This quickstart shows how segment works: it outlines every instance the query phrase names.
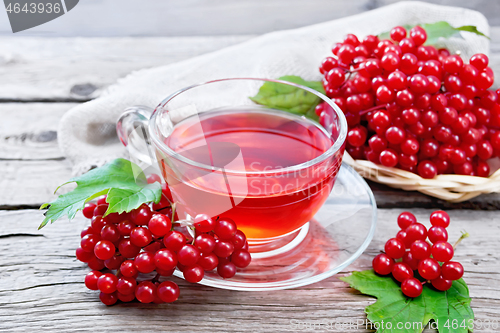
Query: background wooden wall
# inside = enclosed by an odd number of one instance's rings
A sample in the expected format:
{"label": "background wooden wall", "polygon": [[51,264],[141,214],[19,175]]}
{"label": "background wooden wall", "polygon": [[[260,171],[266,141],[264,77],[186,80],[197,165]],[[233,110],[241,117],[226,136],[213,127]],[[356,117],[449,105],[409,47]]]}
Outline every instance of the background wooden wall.
{"label": "background wooden wall", "polygon": [[[275,30],[294,28],[351,15],[397,2],[396,0],[181,0],[80,0],[79,4],[65,15],[43,25],[16,34],[21,36],[45,36],[49,37],[64,36],[114,37],[119,36],[188,36],[260,34]],[[429,0],[425,2],[470,8],[480,11],[489,19],[491,25],[500,25],[500,0]],[[12,35],[6,12],[0,9],[0,35]]]}

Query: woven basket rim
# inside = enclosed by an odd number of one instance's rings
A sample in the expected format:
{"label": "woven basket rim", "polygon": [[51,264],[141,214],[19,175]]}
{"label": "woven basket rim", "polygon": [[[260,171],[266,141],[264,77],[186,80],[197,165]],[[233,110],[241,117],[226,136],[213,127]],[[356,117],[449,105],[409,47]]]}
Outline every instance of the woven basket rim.
{"label": "woven basket rim", "polygon": [[491,193],[500,193],[500,169],[497,170],[488,177],[470,176],[465,175],[447,174],[439,175],[432,179],[425,179],[414,173],[396,168],[382,166],[366,160],[354,160],[347,151],[344,154],[343,161],[352,167],[363,177],[372,181],[407,191],[418,191],[427,195],[454,203],[466,201],[482,194]]}

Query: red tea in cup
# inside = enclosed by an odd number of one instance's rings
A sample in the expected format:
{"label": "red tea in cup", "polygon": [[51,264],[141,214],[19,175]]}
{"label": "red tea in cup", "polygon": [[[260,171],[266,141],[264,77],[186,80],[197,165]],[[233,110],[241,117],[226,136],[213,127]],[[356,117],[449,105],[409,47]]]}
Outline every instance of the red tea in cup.
{"label": "red tea in cup", "polygon": [[[290,82],[256,78],[226,78],[193,85],[174,92],[160,103],[155,110],[142,106],[128,108],[118,120],[117,131],[121,141],[138,162],[147,166],[158,165],[172,192],[179,218],[187,219],[201,213],[215,217],[227,217],[233,219],[248,237],[256,252],[267,252],[288,243],[295,237],[293,232],[300,229],[307,235],[307,228],[301,228],[310,220],[328,198],[341,164],[347,132],[347,124],[343,111],[324,95],[310,88]],[[329,106],[322,111],[329,123],[325,128],[301,115],[315,112],[311,108],[321,102]],[[280,111],[282,109],[290,110],[296,113]]]}
{"label": "red tea in cup", "polygon": [[284,112],[256,107],[209,111],[189,117],[176,124],[164,142],[175,154],[170,156],[157,152],[163,175],[169,185],[180,214],[194,215],[201,213],[234,219],[250,240],[268,240],[288,234],[298,229],[311,219],[328,197],[340,166],[343,148],[326,158],[322,155],[335,143],[332,137],[321,127],[308,119]]}

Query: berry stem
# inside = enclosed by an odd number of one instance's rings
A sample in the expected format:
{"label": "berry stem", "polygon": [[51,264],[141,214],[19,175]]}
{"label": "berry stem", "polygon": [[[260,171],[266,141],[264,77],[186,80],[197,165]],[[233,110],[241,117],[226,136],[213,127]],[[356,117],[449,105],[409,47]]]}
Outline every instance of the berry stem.
{"label": "berry stem", "polygon": [[175,202],[171,204],[172,212],[172,225],[171,230],[173,230],[175,219],[176,208],[176,204]]}
{"label": "berry stem", "polygon": [[170,204],[169,206],[166,206],[156,210],[156,212],[157,212],[161,213],[163,210],[171,208]]}
{"label": "berry stem", "polygon": [[[357,67],[359,68],[346,69],[347,71],[348,72],[351,74],[354,73],[359,72],[362,68]],[[340,67],[343,69],[344,69],[346,68]]]}
{"label": "berry stem", "polygon": [[453,249],[455,250],[458,245],[460,244],[462,240],[469,237],[470,236],[468,232],[464,231],[463,231],[461,235],[457,241],[453,244]]}
{"label": "berry stem", "polygon": [[374,107],[363,110],[359,112],[359,114],[360,116],[365,114],[371,111],[373,111],[385,108],[388,106],[384,104],[382,104],[380,105],[374,106]]}
{"label": "berry stem", "polygon": [[352,74],[350,70],[346,70],[348,74],[348,75],[345,79],[344,81],[339,88],[340,89],[342,89],[345,85],[349,81]]}
{"label": "berry stem", "polygon": [[[193,231],[193,233],[195,229],[194,228],[194,227],[187,226],[186,228],[187,228]],[[191,244],[192,245],[196,244],[195,243],[195,241],[196,237],[193,237]]]}

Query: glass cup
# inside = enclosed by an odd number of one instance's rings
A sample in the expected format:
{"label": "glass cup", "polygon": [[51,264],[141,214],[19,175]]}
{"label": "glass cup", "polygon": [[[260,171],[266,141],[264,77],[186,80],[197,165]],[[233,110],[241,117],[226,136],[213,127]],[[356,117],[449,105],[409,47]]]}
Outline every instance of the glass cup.
{"label": "glass cup", "polygon": [[[307,87],[284,81],[252,78],[234,78],[217,80],[195,85],[179,90],[163,100],[154,110],[141,106],[128,108],[120,118],[117,124],[119,138],[135,159],[147,165],[157,165],[163,177],[169,186],[180,218],[189,219],[201,213],[214,217],[231,218],[247,236],[251,252],[267,252],[283,246],[295,238],[301,232],[307,234],[307,224],[323,204],[330,193],[341,165],[347,131],[347,124],[342,111],[327,97]],[[325,128],[303,116],[256,104],[248,97],[255,96],[264,83],[294,96],[301,95],[320,102],[326,102],[325,115],[329,120],[329,125]],[[287,103],[286,99],[279,102],[281,106]]]}

